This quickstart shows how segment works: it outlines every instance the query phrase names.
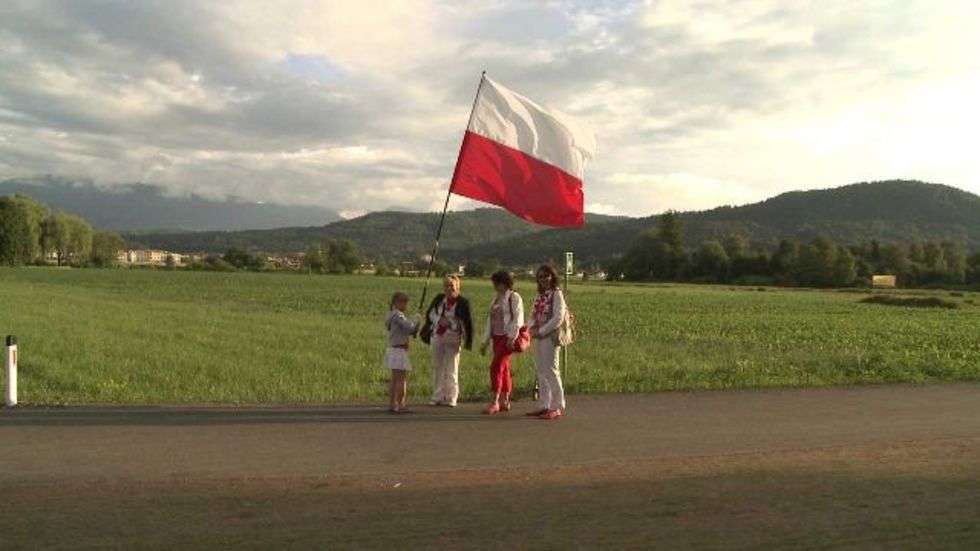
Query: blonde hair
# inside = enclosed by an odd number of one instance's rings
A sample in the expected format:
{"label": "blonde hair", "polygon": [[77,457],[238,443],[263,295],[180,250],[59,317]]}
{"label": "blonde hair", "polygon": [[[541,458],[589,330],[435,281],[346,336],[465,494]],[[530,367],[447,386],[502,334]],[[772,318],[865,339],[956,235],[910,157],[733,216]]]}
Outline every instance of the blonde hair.
{"label": "blonde hair", "polygon": [[461,278],[456,274],[447,274],[444,278],[444,283],[451,283],[456,290],[460,290],[461,284]]}
{"label": "blonde hair", "polygon": [[407,294],[401,291],[397,291],[392,295],[389,306],[389,310],[395,309],[395,304],[403,300],[407,301],[409,298]]}

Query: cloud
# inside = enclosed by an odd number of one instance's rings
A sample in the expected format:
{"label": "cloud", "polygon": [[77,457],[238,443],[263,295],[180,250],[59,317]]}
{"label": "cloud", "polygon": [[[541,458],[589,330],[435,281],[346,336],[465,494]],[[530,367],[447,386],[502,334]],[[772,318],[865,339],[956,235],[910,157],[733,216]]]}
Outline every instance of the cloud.
{"label": "cloud", "polygon": [[[540,102],[577,116],[597,131],[601,154],[586,170],[588,205],[603,212],[636,215],[758,200],[782,191],[893,177],[920,177],[980,192],[970,141],[979,118],[973,101],[980,86],[980,9],[972,2],[881,1],[870,4],[832,1],[809,4],[752,1],[672,2],[495,1],[489,2],[322,2],[289,0],[273,4],[241,1],[87,2],[17,0],[0,5],[0,177],[53,174],[91,179],[106,185],[136,181],[158,183],[176,192],[326,206],[351,213],[392,208],[423,210],[440,208],[480,69]],[[456,198],[452,208],[471,208],[474,203]]]}

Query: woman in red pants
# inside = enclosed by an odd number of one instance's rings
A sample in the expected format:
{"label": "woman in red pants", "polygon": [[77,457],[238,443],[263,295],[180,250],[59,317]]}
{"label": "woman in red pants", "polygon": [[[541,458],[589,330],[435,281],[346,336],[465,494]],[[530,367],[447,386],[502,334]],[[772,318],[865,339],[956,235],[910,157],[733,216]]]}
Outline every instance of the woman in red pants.
{"label": "woman in red pants", "polygon": [[496,293],[491,305],[480,353],[485,354],[488,347],[492,342],[493,356],[490,366],[491,391],[493,398],[492,402],[483,412],[490,415],[511,410],[511,401],[512,383],[510,361],[514,342],[524,322],[523,302],[521,296],[513,290],[513,278],[507,271],[499,271],[490,276]]}

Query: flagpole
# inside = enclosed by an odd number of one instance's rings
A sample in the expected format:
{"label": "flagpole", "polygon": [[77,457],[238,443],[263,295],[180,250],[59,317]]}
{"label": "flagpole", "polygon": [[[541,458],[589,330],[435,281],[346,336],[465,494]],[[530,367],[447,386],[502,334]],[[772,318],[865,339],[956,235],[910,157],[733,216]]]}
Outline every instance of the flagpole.
{"label": "flagpole", "polygon": [[[434,244],[426,273],[419,305],[420,313],[424,307],[427,294],[428,283],[431,276],[433,266],[439,251],[441,236],[447,212],[449,202],[452,194],[453,186],[457,172],[459,168],[459,156],[458,156],[452,179],[446,195],[444,205],[436,232]],[[472,122],[475,111],[476,104],[485,79],[486,70],[483,70],[481,75],[477,90],[474,98],[466,129],[468,131]],[[461,141],[460,152],[462,151],[463,144]]]}

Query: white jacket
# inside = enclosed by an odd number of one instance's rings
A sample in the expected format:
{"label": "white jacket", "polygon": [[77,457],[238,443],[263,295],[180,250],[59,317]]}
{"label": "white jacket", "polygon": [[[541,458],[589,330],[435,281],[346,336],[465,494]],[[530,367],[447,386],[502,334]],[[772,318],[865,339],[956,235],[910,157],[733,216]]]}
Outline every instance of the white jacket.
{"label": "white jacket", "polygon": [[[523,301],[520,295],[516,292],[509,290],[504,295],[502,299],[504,304],[503,315],[504,324],[508,337],[512,341],[516,338],[521,327],[524,326],[524,316]],[[491,302],[491,307],[488,311],[483,339],[483,343],[489,343],[492,337],[492,307],[498,296],[494,294],[494,298]]]}

